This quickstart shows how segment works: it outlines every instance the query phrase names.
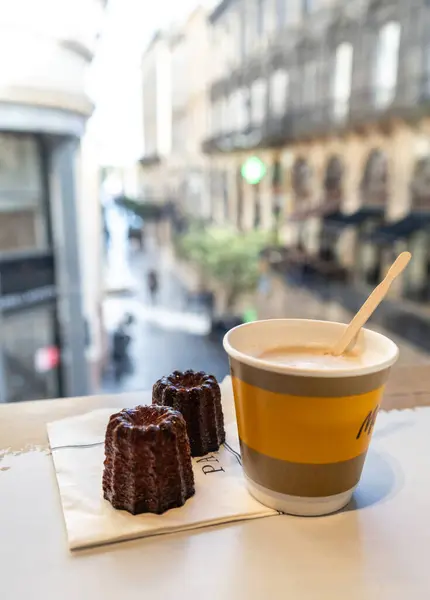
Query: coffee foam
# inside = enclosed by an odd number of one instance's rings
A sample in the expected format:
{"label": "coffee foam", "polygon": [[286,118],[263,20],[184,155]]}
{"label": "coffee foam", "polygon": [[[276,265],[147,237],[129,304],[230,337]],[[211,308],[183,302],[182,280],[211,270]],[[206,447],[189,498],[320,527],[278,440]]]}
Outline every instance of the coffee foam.
{"label": "coffee foam", "polygon": [[[347,325],[333,322],[293,319],[275,319],[248,323],[237,327],[227,333],[224,339],[224,346],[230,357],[256,368],[267,370],[277,373],[296,375],[310,375],[317,377],[359,376],[384,370],[396,362],[399,348],[390,340],[381,334],[365,329],[361,330],[354,348],[355,360],[342,360],[341,364],[333,365],[329,368],[322,368],[316,364],[300,367],[270,360],[262,355],[275,349],[290,348],[290,355],[293,348],[310,348],[313,354],[332,347],[345,331]],[[315,362],[312,357],[311,362]]]}
{"label": "coffee foam", "polygon": [[339,356],[333,356],[327,347],[317,346],[283,346],[269,349],[262,352],[257,358],[279,365],[288,366],[303,369],[316,369],[329,370],[334,369],[338,370],[345,369],[349,369],[362,365],[362,355],[355,353],[349,353]]}

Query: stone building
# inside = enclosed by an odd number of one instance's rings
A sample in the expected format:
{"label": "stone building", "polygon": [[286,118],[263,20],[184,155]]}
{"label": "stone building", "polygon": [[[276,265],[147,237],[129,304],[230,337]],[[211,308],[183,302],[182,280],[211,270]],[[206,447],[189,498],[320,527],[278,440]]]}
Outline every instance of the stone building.
{"label": "stone building", "polygon": [[100,358],[100,313],[101,290],[92,274],[100,272],[97,242],[98,196],[88,178],[88,165],[83,165],[83,151],[80,142],[93,106],[86,93],[86,74],[93,57],[106,3],[102,0],[75,1],[65,0],[4,0],[0,17],[0,330],[0,403],[63,396],[84,395],[90,391],[92,377]]}
{"label": "stone building", "polygon": [[172,132],[171,177],[175,199],[182,212],[204,217],[209,215],[208,201],[209,197],[208,188],[209,184],[208,157],[202,152],[202,145],[207,131],[208,113],[208,71],[209,47],[207,11],[202,7],[198,7],[189,16],[180,29],[176,41],[172,46]]}
{"label": "stone building", "polygon": [[172,33],[158,31],[153,37],[144,54],[142,62],[143,110],[143,122],[144,154],[140,161],[140,191],[143,199],[162,201],[169,194],[168,183],[166,179],[166,161],[171,151],[172,143],[172,88],[171,65],[171,53]]}
{"label": "stone building", "polygon": [[[430,222],[430,4],[423,0],[224,0],[210,14],[211,42],[210,129],[203,148],[210,158],[212,176],[211,197],[212,215],[216,220],[236,223],[243,228],[273,228],[277,215],[281,214],[283,242],[287,245],[301,245],[309,254],[318,255],[323,246],[328,247],[338,261],[353,271],[357,280],[373,284],[382,275],[393,254],[407,246],[415,255],[398,294],[424,302],[430,297],[428,280],[430,237],[426,224]],[[268,169],[260,183],[251,186],[241,175],[241,167],[250,156],[257,156]]]}
{"label": "stone building", "polygon": [[202,144],[207,131],[208,111],[208,33],[209,27],[206,10],[199,6],[188,17],[183,24],[170,31],[157,33],[143,57],[144,137],[145,154],[141,160],[141,188],[143,198],[157,198],[163,201],[173,200],[179,211],[203,216],[208,213],[208,159],[202,150]]}

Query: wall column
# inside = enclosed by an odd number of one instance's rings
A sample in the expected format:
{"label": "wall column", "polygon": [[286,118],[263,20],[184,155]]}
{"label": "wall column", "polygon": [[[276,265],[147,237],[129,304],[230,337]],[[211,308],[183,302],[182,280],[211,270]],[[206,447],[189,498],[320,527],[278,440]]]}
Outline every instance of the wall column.
{"label": "wall column", "polygon": [[53,227],[58,293],[58,306],[62,340],[64,341],[62,359],[66,396],[82,396],[88,394],[88,373],[85,344],[85,323],[83,315],[83,299],[79,258],[76,189],[76,167],[78,144],[73,138],[60,138],[51,144],[50,168],[51,206],[53,218]]}
{"label": "wall column", "polygon": [[411,207],[411,200],[410,187],[416,156],[414,150],[414,136],[411,129],[404,127],[399,128],[394,132],[389,158],[389,191],[387,211],[387,219],[397,221],[410,211]]}

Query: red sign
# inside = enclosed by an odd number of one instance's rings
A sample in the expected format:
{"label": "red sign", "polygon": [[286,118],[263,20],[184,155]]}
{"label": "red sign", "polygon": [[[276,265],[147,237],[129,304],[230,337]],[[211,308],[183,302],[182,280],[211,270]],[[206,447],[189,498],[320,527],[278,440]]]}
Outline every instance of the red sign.
{"label": "red sign", "polygon": [[54,346],[47,346],[49,347],[40,348],[36,351],[35,358],[35,368],[37,372],[41,373],[45,373],[56,368],[59,364],[60,358],[60,353],[58,348]]}

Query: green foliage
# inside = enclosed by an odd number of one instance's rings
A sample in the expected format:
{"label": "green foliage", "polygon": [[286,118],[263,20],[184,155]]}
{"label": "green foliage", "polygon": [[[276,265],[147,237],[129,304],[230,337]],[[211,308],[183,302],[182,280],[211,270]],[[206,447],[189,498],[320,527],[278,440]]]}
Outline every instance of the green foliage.
{"label": "green foliage", "polygon": [[205,229],[192,229],[181,238],[179,245],[180,254],[187,260],[200,267],[205,274],[222,284],[227,293],[227,307],[231,309],[240,295],[255,290],[259,277],[259,256],[261,251],[267,243],[267,234],[259,232],[239,233],[229,229],[221,229],[212,227]]}

